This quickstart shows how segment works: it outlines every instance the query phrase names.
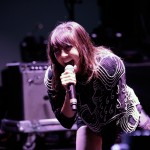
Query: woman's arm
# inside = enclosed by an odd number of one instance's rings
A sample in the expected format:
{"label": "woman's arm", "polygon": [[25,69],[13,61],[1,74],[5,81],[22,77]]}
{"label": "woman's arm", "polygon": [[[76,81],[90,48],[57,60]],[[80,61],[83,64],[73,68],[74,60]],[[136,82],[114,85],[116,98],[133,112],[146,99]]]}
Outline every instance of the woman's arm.
{"label": "woman's arm", "polygon": [[129,94],[130,98],[135,106],[136,106],[137,109],[140,114],[139,122],[138,126],[143,129],[150,130],[150,117],[147,115],[142,106],[140,103],[140,102],[134,91],[131,87],[127,86],[128,96]]}
{"label": "woman's arm", "polygon": [[62,89],[61,91],[56,92],[52,87],[52,72],[50,67],[49,66],[45,73],[44,83],[47,89],[50,103],[52,107],[52,109],[56,117],[63,127],[64,126],[66,128],[71,128],[74,123],[75,123],[76,119],[76,112],[73,112],[71,109],[70,103],[69,100],[68,93],[64,93],[66,92]]}

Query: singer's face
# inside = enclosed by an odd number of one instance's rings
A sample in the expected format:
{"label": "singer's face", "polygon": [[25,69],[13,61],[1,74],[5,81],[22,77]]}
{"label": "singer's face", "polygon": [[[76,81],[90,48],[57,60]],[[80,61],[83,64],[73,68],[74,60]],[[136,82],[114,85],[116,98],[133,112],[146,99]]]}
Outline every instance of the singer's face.
{"label": "singer's face", "polygon": [[58,62],[64,67],[67,65],[65,64],[72,64],[74,66],[74,70],[76,74],[79,70],[79,53],[78,51],[75,47],[69,46],[64,49],[58,49],[54,51],[55,56]]}

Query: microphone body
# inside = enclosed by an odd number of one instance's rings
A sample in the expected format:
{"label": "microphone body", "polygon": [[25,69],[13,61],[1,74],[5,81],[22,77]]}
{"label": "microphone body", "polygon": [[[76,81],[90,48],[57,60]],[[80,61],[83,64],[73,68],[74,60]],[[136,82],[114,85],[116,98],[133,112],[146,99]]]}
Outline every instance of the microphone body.
{"label": "microphone body", "polygon": [[[77,101],[76,96],[75,85],[73,83],[69,83],[71,84],[68,84],[68,88],[67,86],[70,100],[70,104],[72,108],[73,111],[76,111],[77,109]],[[71,65],[67,65],[65,68],[65,70],[67,70],[74,71],[74,67]]]}

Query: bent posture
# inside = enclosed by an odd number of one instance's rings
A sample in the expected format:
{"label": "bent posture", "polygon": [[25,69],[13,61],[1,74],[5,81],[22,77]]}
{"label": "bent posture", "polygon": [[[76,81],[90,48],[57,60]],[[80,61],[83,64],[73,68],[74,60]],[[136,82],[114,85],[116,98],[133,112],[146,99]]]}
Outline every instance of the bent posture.
{"label": "bent posture", "polygon": [[[89,35],[81,25],[75,22],[70,21],[68,22],[64,22],[55,27],[53,31],[50,34],[48,40],[48,56],[50,63],[50,65],[46,72],[44,81],[47,88],[52,108],[61,125],[67,128],[71,128],[74,123],[77,122],[76,150],[110,150],[110,147],[115,143],[121,142],[121,136],[123,132],[130,133],[134,131],[139,126],[145,129],[150,129],[150,118],[145,114],[139,101],[132,88],[129,87],[126,83],[126,72],[124,63],[120,57],[116,55],[110,50],[102,46],[95,46],[92,42]],[[73,84],[75,87],[77,103],[77,110],[74,111],[70,105],[70,98],[68,85]],[[74,68],[72,69],[65,69],[68,64]]]}

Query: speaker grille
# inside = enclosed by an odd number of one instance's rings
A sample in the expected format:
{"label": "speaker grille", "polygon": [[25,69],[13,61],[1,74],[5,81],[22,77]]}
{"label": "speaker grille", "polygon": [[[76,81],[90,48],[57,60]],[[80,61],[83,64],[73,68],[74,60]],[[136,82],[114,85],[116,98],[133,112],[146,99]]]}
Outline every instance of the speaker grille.
{"label": "speaker grille", "polygon": [[2,75],[3,85],[4,83],[5,99],[7,107],[6,114],[5,118],[19,120],[35,120],[44,119],[55,118],[54,114],[52,111],[50,103],[48,97],[46,89],[44,83],[44,78],[45,70],[47,69],[48,65],[45,63],[39,63],[36,62],[32,63],[9,63],[7,64],[7,68],[3,71]]}

